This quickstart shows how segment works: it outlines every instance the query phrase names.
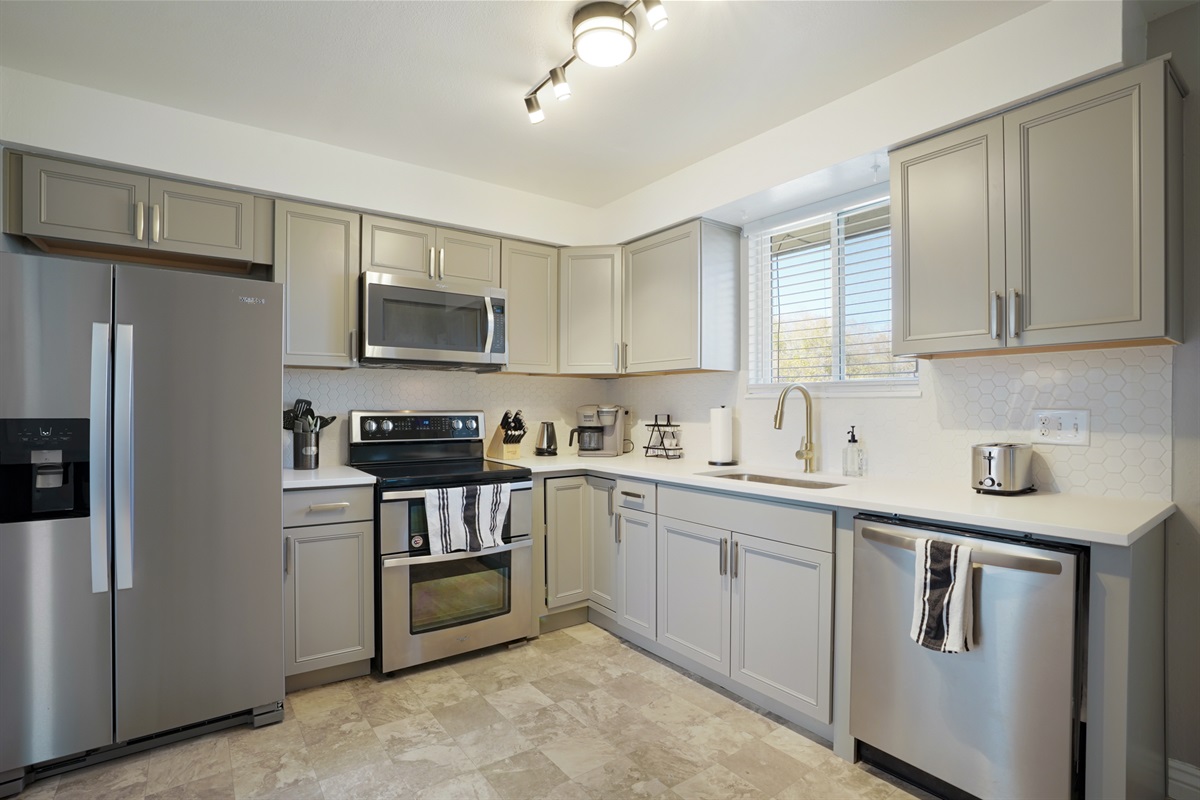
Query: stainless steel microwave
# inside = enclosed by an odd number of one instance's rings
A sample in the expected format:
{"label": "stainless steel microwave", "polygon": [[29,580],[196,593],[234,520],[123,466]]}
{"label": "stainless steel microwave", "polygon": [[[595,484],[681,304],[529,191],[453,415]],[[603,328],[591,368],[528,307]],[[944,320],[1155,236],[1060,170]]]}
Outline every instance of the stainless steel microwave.
{"label": "stainless steel microwave", "polygon": [[475,371],[496,371],[508,363],[506,327],[506,289],[429,281],[423,278],[405,278],[388,273],[368,271],[362,274],[361,303],[360,363],[365,366],[459,369]]}

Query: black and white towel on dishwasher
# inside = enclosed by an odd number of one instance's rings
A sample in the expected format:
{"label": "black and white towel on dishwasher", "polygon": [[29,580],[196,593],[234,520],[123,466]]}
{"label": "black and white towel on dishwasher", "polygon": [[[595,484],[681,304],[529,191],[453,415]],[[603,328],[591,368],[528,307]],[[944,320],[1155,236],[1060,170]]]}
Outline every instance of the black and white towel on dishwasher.
{"label": "black and white towel on dishwasher", "polygon": [[430,553],[434,555],[465,551],[475,552],[502,545],[502,533],[510,501],[511,487],[507,484],[487,484],[483,485],[425,490],[425,506],[429,529]]}
{"label": "black and white towel on dishwasher", "polygon": [[913,616],[910,638],[922,646],[939,652],[956,653],[970,650],[972,645],[973,620],[971,547],[921,537],[916,543],[915,587]]}

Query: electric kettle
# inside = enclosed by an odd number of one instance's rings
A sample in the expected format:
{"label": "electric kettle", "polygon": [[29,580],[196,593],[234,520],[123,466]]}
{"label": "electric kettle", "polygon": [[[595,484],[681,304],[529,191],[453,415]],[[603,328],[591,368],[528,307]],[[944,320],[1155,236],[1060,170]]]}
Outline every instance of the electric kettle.
{"label": "electric kettle", "polygon": [[535,445],[535,455],[540,456],[552,456],[557,455],[557,443],[555,427],[553,422],[543,421],[540,425]]}

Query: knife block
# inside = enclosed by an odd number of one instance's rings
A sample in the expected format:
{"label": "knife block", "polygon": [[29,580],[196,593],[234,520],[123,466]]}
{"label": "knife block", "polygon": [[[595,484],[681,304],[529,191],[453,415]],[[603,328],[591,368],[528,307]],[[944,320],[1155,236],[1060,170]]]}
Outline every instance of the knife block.
{"label": "knife block", "polygon": [[506,444],[503,440],[506,432],[498,425],[495,431],[490,439],[486,449],[486,455],[488,458],[501,460],[514,460],[520,458],[520,443],[514,443]]}

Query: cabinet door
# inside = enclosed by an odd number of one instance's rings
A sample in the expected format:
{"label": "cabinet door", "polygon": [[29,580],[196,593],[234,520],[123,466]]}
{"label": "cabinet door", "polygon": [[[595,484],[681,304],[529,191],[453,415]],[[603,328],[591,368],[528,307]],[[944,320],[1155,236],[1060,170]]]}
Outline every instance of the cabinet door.
{"label": "cabinet door", "polygon": [[1162,336],[1166,333],[1165,189],[1164,74],[1162,63],[1107,78],[1017,109],[1004,117],[1007,223],[1008,287],[1016,294],[1017,337],[1009,333],[1009,343],[1034,346]]}
{"label": "cabinet door", "polygon": [[1004,206],[1002,123],[997,117],[891,153],[891,186],[893,258],[893,354],[898,355],[937,353],[1003,347],[1000,303],[1005,289]]}
{"label": "cabinet door", "polygon": [[372,522],[366,522],[285,529],[285,676],[368,659],[374,655]]}
{"label": "cabinet door", "polygon": [[700,663],[725,675],[729,675],[730,618],[728,552],[731,535],[728,531],[665,517],[658,517],[658,525],[657,642],[693,661]]}
{"label": "cabinet door", "polygon": [[650,513],[625,510],[618,512],[617,559],[617,615],[619,624],[653,639],[656,635],[656,516]]}
{"label": "cabinet door", "polygon": [[616,579],[617,569],[616,518],[614,511],[615,481],[588,476],[587,480],[591,505],[590,524],[588,530],[589,599],[615,613],[617,592]]}
{"label": "cabinet door", "polygon": [[146,216],[149,194],[149,178],[136,174],[26,155],[22,157],[22,232],[27,235],[145,248],[147,239]]}
{"label": "cabinet door", "polygon": [[231,259],[250,262],[254,254],[254,197],[248,194],[193,184],[151,178],[149,182],[150,205],[149,249]]}
{"label": "cabinet door", "polygon": [[418,276],[433,280],[436,274],[435,251],[436,229],[432,226],[364,214],[362,218],[362,252],[361,271],[381,271],[409,277]]}
{"label": "cabinet door", "polygon": [[592,520],[591,499],[587,479],[583,477],[549,479],[545,480],[545,492],[547,531],[546,547],[547,569],[547,608],[553,608],[585,600],[589,594],[588,543],[590,539],[589,530]]}
{"label": "cabinet door", "polygon": [[621,371],[620,343],[622,332],[622,247],[600,248],[564,248],[560,250],[559,355],[560,372],[567,374],[615,374]]}
{"label": "cabinet door", "polygon": [[508,371],[531,373],[557,373],[558,366],[558,249],[546,246],[504,239],[502,243],[501,287],[507,291],[507,331],[509,354]]}
{"label": "cabinet door", "polygon": [[438,228],[436,232],[437,264],[438,279],[453,282],[464,282],[495,287],[500,286],[501,258],[501,239],[450,229]]}
{"label": "cabinet door", "polygon": [[358,214],[292,202],[278,201],[276,207],[275,281],[285,284],[284,364],[288,366],[353,367],[357,357],[355,350],[357,332],[360,248],[360,219]]}
{"label": "cabinet door", "polygon": [[624,297],[624,323],[625,371],[632,373],[700,368],[700,222],[698,221],[626,245],[625,252]]}
{"label": "cabinet door", "polygon": [[832,604],[833,554],[736,533],[731,561],[732,585],[732,630],[731,677],[737,682],[761,692],[826,723],[830,722],[830,678],[832,647]]}

